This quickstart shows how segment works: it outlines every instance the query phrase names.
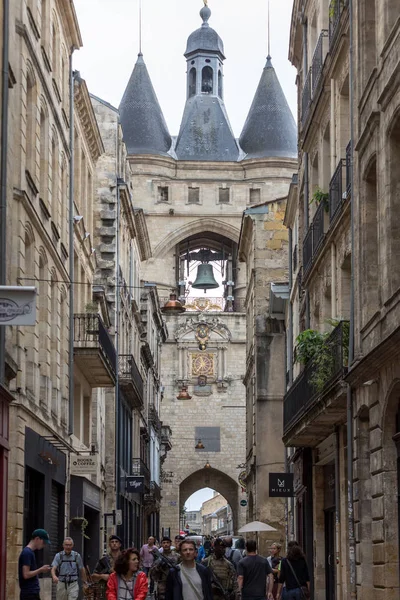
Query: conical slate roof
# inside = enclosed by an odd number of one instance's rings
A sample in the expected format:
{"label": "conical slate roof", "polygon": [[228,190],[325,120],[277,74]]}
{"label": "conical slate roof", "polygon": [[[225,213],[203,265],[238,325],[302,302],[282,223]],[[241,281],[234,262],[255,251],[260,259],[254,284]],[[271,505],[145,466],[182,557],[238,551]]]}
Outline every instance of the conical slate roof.
{"label": "conical slate roof", "polygon": [[214,161],[238,161],[239,150],[229,123],[224,104],[219,97],[205,94],[191,97],[187,101],[175,149],[178,160]]}
{"label": "conical slate roof", "polygon": [[121,101],[119,108],[120,118],[124,139],[129,154],[157,154],[166,155],[171,147],[171,138],[160,106],[149,75],[141,53],[140,53]]}
{"label": "conical slate roof", "polygon": [[278,157],[297,158],[297,128],[292,114],[272,64],[270,55],[268,56],[266,65],[264,69],[248,115],[239,140],[241,147],[246,154],[245,159],[269,157]]}

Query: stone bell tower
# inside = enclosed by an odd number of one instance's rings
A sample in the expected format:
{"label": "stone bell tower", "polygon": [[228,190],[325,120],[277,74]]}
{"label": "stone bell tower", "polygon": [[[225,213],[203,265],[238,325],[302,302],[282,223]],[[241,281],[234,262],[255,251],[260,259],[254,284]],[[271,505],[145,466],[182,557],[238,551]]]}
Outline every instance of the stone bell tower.
{"label": "stone bell tower", "polygon": [[[144,209],[150,238],[152,257],[143,263],[142,279],[156,284],[164,309],[169,338],[161,347],[162,357],[159,381],[162,392],[161,414],[162,426],[160,443],[167,452],[163,462],[160,484],[162,488],[161,527],[175,535],[182,526],[181,512],[185,502],[192,493],[204,487],[213,488],[225,497],[232,509],[233,521],[226,525],[230,532],[236,532],[246,520],[246,495],[243,465],[246,460],[246,390],[243,383],[246,373],[246,347],[252,344],[253,332],[246,333],[246,303],[246,265],[239,263],[238,251],[243,211],[252,204],[265,203],[286,195],[293,168],[268,155],[248,160],[232,131],[224,102],[223,87],[224,46],[221,38],[209,24],[211,12],[207,5],[200,12],[202,25],[188,37],[185,55],[187,66],[187,98],[178,137],[170,136],[142,56],[137,61],[120,106],[121,121],[129,155],[133,205]],[[199,265],[208,265],[202,272],[207,292],[194,287]],[[173,290],[178,298],[170,302],[169,295]]]}

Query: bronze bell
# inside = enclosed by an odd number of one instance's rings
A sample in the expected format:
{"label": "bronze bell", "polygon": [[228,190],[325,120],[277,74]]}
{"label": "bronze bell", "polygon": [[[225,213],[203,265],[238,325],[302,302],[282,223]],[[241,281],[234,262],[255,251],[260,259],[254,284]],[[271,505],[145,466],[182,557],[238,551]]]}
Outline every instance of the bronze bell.
{"label": "bronze bell", "polygon": [[182,387],[177,397],[178,400],[189,400],[193,397],[189,395],[189,394],[186,386],[182,386]]}
{"label": "bronze bell", "polygon": [[165,314],[179,314],[185,312],[185,308],[177,298],[176,294],[172,293],[171,293],[169,299],[161,309],[161,311]]}
{"label": "bronze bell", "polygon": [[203,263],[198,266],[197,276],[195,281],[192,285],[193,288],[198,289],[204,289],[204,291],[210,289],[214,289],[219,287],[218,283],[215,279],[213,273],[213,268],[211,264]]}

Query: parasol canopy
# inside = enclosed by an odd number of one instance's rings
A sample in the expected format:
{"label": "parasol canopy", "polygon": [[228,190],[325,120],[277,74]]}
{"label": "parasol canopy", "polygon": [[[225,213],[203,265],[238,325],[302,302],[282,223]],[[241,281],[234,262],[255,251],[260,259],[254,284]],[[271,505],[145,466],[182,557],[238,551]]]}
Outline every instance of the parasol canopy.
{"label": "parasol canopy", "polygon": [[237,531],[240,533],[260,532],[267,531],[278,531],[273,527],[265,523],[258,521],[254,521],[245,525]]}

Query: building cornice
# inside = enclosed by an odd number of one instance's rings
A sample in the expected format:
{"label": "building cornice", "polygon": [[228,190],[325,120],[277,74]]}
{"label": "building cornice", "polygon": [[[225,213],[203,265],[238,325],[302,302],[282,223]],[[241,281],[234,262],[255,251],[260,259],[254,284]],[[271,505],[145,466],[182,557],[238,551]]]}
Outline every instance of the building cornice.
{"label": "building cornice", "polygon": [[93,161],[96,162],[100,156],[105,151],[97,121],[95,115],[86,83],[83,79],[75,78],[74,85],[74,105],[84,132],[86,141],[88,145]]}
{"label": "building cornice", "polygon": [[148,234],[147,226],[143,210],[141,209],[133,208],[135,226],[141,260],[144,261],[149,259],[152,256],[150,240]]}
{"label": "building cornice", "polygon": [[83,43],[79,27],[78,19],[76,13],[73,0],[57,0],[58,11],[62,21],[69,48],[78,49],[82,47]]}

